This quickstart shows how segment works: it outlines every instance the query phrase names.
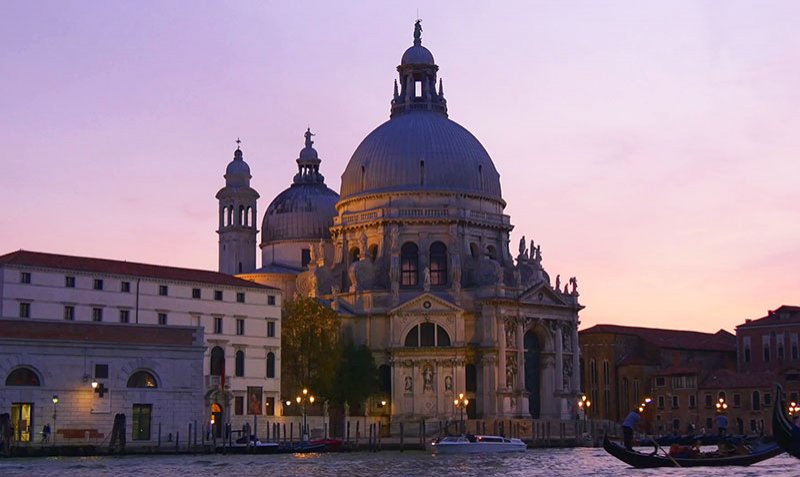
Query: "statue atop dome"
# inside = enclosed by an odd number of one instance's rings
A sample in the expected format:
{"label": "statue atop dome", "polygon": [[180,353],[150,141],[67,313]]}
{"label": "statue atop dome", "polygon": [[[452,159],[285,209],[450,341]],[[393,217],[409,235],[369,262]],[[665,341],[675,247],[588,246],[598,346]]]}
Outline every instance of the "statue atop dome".
{"label": "statue atop dome", "polygon": [[414,32],[414,45],[420,45],[421,43],[421,34],[423,30],[421,26],[421,19],[417,19],[415,23]]}
{"label": "statue atop dome", "polygon": [[307,130],[304,135],[305,137],[305,146],[306,148],[310,148],[314,145],[314,141],[310,139],[314,136],[314,134],[310,132],[310,127],[308,127]]}

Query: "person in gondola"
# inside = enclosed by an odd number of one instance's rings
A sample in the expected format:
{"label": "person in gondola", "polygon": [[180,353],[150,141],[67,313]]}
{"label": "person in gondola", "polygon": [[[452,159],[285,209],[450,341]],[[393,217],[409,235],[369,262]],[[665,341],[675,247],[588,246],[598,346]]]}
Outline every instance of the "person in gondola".
{"label": "person in gondola", "polygon": [[625,448],[632,451],[633,449],[633,436],[634,430],[638,427],[641,418],[638,409],[633,409],[626,417],[623,422],[622,425],[624,444]]}

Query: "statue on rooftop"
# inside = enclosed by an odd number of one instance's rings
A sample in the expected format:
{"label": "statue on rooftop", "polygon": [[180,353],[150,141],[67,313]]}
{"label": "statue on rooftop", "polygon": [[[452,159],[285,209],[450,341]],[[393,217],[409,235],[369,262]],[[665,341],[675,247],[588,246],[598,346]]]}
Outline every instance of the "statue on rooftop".
{"label": "statue on rooftop", "polygon": [[421,42],[421,32],[422,34],[421,20],[417,19],[415,23],[414,34],[414,43],[416,44],[420,44]]}
{"label": "statue on rooftop", "polygon": [[314,134],[310,132],[310,127],[309,127],[304,135],[305,137],[305,147],[307,148],[311,148],[313,144],[313,142],[310,137],[314,136]]}

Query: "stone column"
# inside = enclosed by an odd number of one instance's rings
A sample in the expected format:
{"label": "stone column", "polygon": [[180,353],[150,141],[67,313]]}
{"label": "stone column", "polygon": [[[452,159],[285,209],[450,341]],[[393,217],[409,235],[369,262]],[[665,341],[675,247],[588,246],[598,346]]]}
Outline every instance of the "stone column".
{"label": "stone column", "polygon": [[524,358],[524,347],[523,324],[521,319],[518,319],[516,325],[516,336],[517,358],[518,367],[516,379],[517,381],[517,388],[523,390],[525,389],[525,380],[524,371],[525,367]]}
{"label": "stone column", "polygon": [[578,339],[578,330],[576,324],[572,329],[572,349],[573,357],[572,355],[573,365],[572,367],[573,371],[571,385],[572,390],[577,393],[581,391],[580,388],[580,349]]}
{"label": "stone column", "polygon": [[495,315],[495,325],[498,330],[497,337],[499,352],[497,372],[497,376],[499,388],[507,388],[506,377],[506,336],[505,323],[503,317]]}
{"label": "stone column", "polygon": [[558,322],[554,321],[552,325],[554,329],[554,340],[555,362],[555,380],[554,385],[557,392],[563,392],[563,339],[561,326]]}

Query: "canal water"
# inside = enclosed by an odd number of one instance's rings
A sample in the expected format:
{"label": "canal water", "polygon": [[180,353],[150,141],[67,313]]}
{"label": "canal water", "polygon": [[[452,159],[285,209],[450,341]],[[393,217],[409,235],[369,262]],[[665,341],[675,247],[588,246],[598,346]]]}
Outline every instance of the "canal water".
{"label": "canal water", "polygon": [[26,476],[69,477],[98,476],[130,477],[135,476],[229,476],[234,477],[265,476],[293,477],[297,476],[390,477],[432,476],[441,477],[478,476],[482,477],[579,476],[656,475],[665,476],[749,476],[792,477],[800,476],[800,461],[785,454],[749,467],[734,468],[657,469],[641,470],[633,469],[605,453],[602,448],[578,448],[574,449],[538,449],[519,454],[496,455],[436,456],[420,451],[384,451],[376,453],[360,452],[335,454],[279,455],[212,455],[99,457],[17,458],[0,460],[0,477]]}

